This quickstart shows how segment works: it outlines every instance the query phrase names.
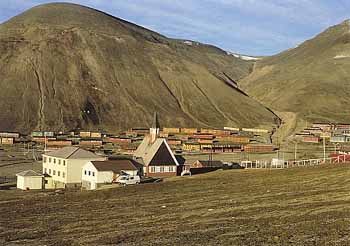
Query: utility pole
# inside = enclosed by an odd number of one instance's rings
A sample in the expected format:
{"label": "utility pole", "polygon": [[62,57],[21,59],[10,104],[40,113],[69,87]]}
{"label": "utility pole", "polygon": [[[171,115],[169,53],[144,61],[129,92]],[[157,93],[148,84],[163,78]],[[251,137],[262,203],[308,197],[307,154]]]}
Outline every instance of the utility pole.
{"label": "utility pole", "polygon": [[326,158],[326,146],[325,137],[323,137],[323,160],[325,164]]}

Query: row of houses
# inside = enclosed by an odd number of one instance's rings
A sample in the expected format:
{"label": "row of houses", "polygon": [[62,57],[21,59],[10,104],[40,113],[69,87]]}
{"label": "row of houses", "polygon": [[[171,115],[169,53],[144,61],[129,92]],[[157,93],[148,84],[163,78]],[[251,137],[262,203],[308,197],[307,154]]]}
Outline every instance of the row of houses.
{"label": "row of houses", "polygon": [[302,142],[307,143],[319,143],[324,140],[331,143],[350,143],[350,124],[342,124],[322,123],[313,123],[311,127],[308,127],[304,129],[300,132],[296,134],[296,135],[300,137]]}

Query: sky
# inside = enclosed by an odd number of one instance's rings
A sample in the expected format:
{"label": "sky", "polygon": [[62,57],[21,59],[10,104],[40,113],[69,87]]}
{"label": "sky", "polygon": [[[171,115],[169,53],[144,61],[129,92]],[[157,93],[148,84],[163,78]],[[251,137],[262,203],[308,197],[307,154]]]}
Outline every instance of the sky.
{"label": "sky", "polygon": [[[69,1],[61,0],[59,2],[70,2],[84,5],[101,10],[110,14],[153,30],[169,37],[192,40],[214,45],[231,52],[249,55],[272,55],[296,46],[302,42],[313,37],[330,26],[338,24],[345,20],[350,18],[350,0],[344,0],[73,0]],[[4,22],[14,16],[36,5],[56,1],[42,0],[0,0],[0,22]]]}

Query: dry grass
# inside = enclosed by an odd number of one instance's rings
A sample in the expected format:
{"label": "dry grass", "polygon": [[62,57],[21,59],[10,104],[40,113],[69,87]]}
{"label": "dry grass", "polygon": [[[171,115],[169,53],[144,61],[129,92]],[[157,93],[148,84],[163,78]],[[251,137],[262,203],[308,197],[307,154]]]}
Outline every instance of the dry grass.
{"label": "dry grass", "polygon": [[48,192],[34,192],[6,191],[0,192],[0,244],[13,245],[224,245],[350,245],[350,199],[349,195],[350,185],[350,167],[345,166],[327,166],[311,168],[299,168],[284,170],[240,170],[220,171],[199,176],[182,178],[172,178],[163,183],[134,186],[91,192],[67,192],[63,195],[52,195]]}

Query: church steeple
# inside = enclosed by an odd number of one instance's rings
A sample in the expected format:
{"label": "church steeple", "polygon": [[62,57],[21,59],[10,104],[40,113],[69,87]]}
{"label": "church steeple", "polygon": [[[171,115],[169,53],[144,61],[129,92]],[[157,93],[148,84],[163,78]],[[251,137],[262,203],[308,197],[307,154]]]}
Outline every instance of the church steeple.
{"label": "church steeple", "polygon": [[159,135],[160,129],[160,125],[158,119],[158,115],[156,111],[154,114],[153,122],[152,125],[150,129],[150,142],[153,143],[155,142]]}
{"label": "church steeple", "polygon": [[154,114],[152,128],[158,128],[159,130],[160,127],[158,119],[158,116],[157,112],[154,112]]}

